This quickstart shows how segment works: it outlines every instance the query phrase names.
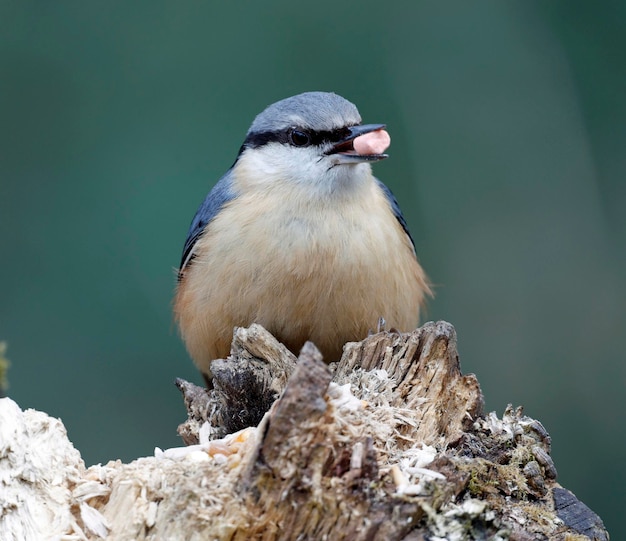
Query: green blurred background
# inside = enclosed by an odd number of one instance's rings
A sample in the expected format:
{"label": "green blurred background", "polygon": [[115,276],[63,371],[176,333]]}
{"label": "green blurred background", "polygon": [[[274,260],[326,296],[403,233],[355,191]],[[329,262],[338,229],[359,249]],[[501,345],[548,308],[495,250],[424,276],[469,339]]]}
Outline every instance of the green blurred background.
{"label": "green blurred background", "polygon": [[550,433],[560,482],[602,516],[615,539],[626,539],[623,522],[626,379],[622,335],[626,321],[626,76],[626,2],[500,1],[485,2],[316,2],[307,5],[293,2],[0,2],[0,339],[9,342],[11,396],[23,407],[33,407],[61,417],[87,464],[119,458],[127,461],[179,443],[175,431],[185,412],[172,380],[177,376],[200,381],[177,336],[170,310],[174,276],[189,222],[208,189],[231,164],[253,117],[273,101],[307,90],[333,90],[357,104],[365,122],[386,122],[392,137],[391,159],[375,166],[376,173],[394,190],[405,212],[424,265],[438,290],[426,317],[451,321],[457,329],[463,370],[478,374],[489,410],[501,413],[509,401],[542,421]]}

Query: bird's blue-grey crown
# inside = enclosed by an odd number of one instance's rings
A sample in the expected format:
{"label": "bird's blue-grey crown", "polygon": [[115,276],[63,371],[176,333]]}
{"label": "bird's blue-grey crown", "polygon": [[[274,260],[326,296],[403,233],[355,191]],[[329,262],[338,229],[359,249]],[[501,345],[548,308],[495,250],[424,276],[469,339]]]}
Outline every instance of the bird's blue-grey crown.
{"label": "bird's blue-grey crown", "polygon": [[281,100],[269,106],[255,118],[249,130],[247,135],[265,132],[276,132],[294,126],[316,130],[331,130],[348,126],[354,126],[361,123],[361,118],[355,105],[335,93],[314,91],[304,93]]}

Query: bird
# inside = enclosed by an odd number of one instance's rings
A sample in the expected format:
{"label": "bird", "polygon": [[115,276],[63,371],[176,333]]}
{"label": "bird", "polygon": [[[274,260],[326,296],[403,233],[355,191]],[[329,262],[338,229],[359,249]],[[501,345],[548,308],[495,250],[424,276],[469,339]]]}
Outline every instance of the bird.
{"label": "bird", "polygon": [[392,329],[404,332],[416,329],[424,299],[432,294],[428,279],[417,258],[415,245],[397,201],[390,189],[373,175],[371,164],[384,159],[391,139],[384,124],[363,124],[356,105],[335,93],[315,91],[298,94],[269,105],[254,119],[232,166],[211,189],[193,217],[183,249],[174,299],[174,316],[188,352],[210,387],[211,383],[210,362],[228,356],[234,328],[259,323],[296,355],[307,340],[314,342],[326,362],[338,361],[345,343],[364,339],[382,321]]}

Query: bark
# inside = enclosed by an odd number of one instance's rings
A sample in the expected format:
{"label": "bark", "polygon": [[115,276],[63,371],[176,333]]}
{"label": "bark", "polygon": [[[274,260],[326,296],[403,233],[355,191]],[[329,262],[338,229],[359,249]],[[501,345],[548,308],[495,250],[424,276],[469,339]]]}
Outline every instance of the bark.
{"label": "bark", "polygon": [[213,362],[214,387],[210,391],[179,380],[190,418],[178,430],[189,447],[169,450],[122,465],[119,461],[86,468],[66,437],[61,423],[39,412],[21,411],[10,399],[0,399],[0,476],[4,486],[0,494],[0,539],[64,539],[158,540],[330,539],[334,540],[609,539],[600,518],[556,482],[556,469],[550,455],[550,437],[540,423],[523,415],[521,408],[508,407],[502,418],[482,412],[483,398],[475,376],[461,374],[453,326],[438,321],[406,334],[382,332],[346,346],[341,361],[328,367],[313,344],[307,343],[297,359],[260,326],[236,330],[229,360]]}

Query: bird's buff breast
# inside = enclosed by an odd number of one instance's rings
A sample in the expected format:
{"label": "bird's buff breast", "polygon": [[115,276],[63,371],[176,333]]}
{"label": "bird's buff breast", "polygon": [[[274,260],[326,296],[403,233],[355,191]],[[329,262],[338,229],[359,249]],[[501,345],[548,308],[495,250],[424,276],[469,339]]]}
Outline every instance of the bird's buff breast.
{"label": "bird's buff breast", "polygon": [[230,202],[212,222],[197,244],[193,263],[187,270],[177,294],[175,309],[182,334],[190,354],[200,369],[207,374],[210,360],[227,356],[234,327],[260,323],[296,353],[306,340],[312,340],[322,352],[327,362],[339,359],[344,342],[363,339],[370,330],[375,330],[379,317],[384,317],[389,327],[410,330],[417,325],[420,305],[427,287],[423,273],[415,258],[410,242],[376,184],[372,181],[358,194],[335,205],[332,199],[311,204],[303,203],[287,205],[284,201],[298,201],[270,190],[241,196]]}

